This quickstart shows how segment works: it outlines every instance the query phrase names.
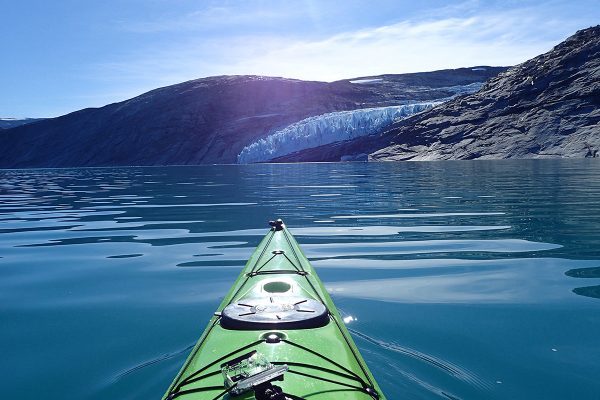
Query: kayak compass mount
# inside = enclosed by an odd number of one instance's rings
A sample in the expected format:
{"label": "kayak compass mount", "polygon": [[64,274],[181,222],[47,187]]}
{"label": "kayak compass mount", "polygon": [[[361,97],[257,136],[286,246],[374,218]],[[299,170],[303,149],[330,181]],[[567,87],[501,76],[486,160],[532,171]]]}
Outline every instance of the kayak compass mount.
{"label": "kayak compass mount", "polygon": [[283,334],[279,332],[268,332],[262,335],[262,336],[265,340],[266,343],[270,344],[274,344],[281,343],[281,340],[285,338],[285,334]]}
{"label": "kayak compass mount", "polygon": [[255,350],[227,362],[221,365],[221,369],[224,380],[224,387],[234,396],[253,390],[257,400],[287,400],[282,390],[279,386],[272,385],[272,381],[282,381],[284,378],[284,373],[289,370],[287,364],[279,365],[275,365],[269,362],[264,355]]}

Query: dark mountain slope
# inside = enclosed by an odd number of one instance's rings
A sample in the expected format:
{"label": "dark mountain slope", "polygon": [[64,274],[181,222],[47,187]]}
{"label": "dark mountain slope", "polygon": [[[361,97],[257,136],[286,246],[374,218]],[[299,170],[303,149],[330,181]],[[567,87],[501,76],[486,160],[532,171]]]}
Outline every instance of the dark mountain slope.
{"label": "dark mountain slope", "polygon": [[224,76],[199,79],[151,91],[130,100],[95,109],[85,109],[60,117],[41,121],[3,131],[0,140],[0,167],[49,167],[226,163],[235,162],[237,155],[245,145],[278,129],[307,117],[334,111],[392,105],[411,100],[426,100],[454,95],[453,86],[485,81],[506,68],[472,68],[412,74],[386,75],[381,77],[360,78],[329,83],[254,76]]}
{"label": "dark mountain slope", "polygon": [[43,118],[26,118],[22,119],[10,118],[0,118],[0,129],[8,129],[27,124],[43,120]]}

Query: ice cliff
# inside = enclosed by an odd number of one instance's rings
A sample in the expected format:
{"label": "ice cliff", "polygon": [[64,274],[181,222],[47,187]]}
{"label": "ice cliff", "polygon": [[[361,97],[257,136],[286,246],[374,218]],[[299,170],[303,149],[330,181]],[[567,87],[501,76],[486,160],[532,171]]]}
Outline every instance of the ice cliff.
{"label": "ice cliff", "polygon": [[311,117],[299,121],[273,133],[246,146],[240,153],[237,160],[241,164],[248,163],[263,162],[298,151],[335,142],[354,139],[358,137],[377,133],[383,128],[397,121],[408,117],[414,114],[431,108],[442,102],[434,101],[429,102],[383,107],[359,109],[358,110],[334,112]]}

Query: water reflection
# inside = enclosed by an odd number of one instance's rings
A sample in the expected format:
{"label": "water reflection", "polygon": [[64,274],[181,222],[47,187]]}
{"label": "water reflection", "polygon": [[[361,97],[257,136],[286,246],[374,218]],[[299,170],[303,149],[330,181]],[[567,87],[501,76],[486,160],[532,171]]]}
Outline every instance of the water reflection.
{"label": "water reflection", "polygon": [[566,275],[571,277],[580,278],[600,278],[600,267],[592,267],[590,268],[580,268],[568,270],[565,274]]}
{"label": "water reflection", "polygon": [[[568,270],[565,275],[576,278],[600,278],[600,267],[592,267],[590,268],[580,268]],[[580,287],[573,289],[574,293],[582,296],[594,298],[600,298],[600,284],[595,286]]]}

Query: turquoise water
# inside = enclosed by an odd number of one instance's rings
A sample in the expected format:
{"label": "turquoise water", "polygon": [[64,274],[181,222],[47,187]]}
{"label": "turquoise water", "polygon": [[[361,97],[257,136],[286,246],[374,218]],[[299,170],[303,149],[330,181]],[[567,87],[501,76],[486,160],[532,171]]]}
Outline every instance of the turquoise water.
{"label": "turquoise water", "polygon": [[530,161],[273,165],[0,171],[0,385],[5,399],[159,399],[252,251],[266,231],[268,219],[283,217],[324,280],[380,385],[390,399],[595,399],[600,398],[600,164],[596,160],[562,161]]}

